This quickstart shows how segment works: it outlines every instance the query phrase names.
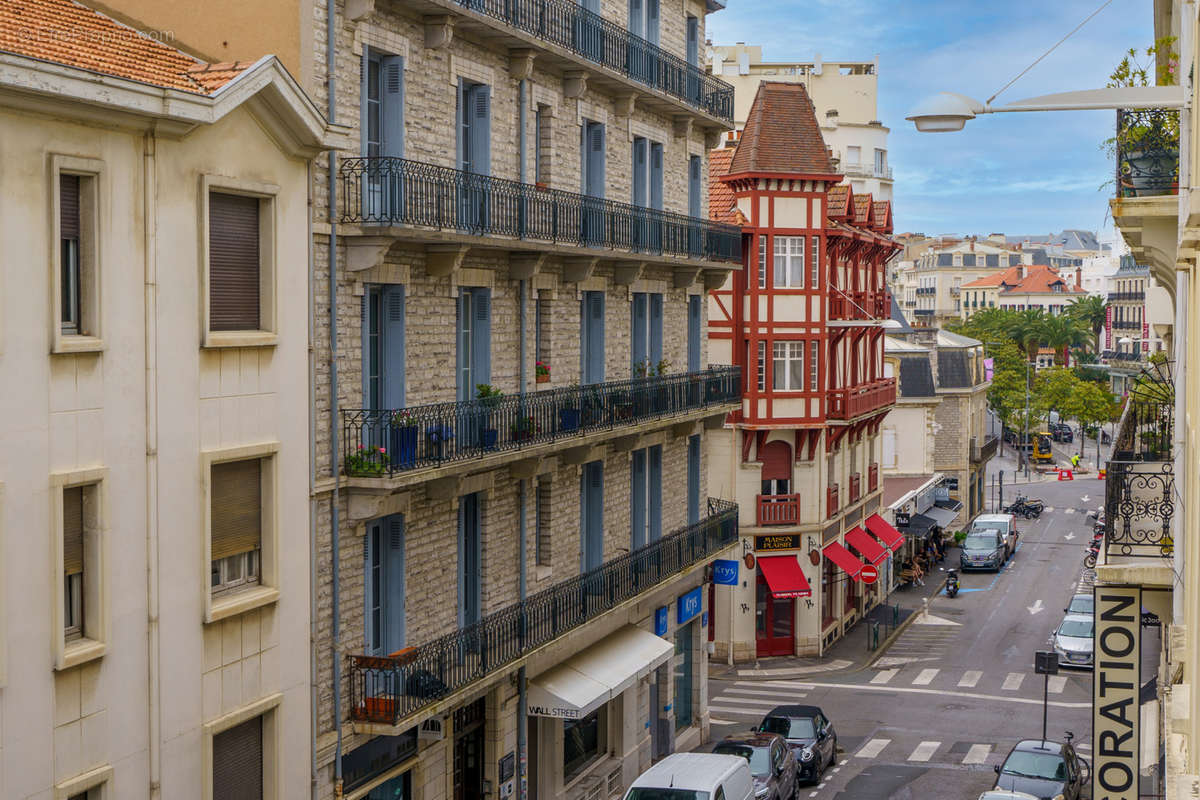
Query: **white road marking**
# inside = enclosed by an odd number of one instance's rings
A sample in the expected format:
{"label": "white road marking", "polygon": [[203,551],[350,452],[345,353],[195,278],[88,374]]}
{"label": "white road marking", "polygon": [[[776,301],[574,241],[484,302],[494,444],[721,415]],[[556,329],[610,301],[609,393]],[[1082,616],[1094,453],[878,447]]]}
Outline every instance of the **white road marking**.
{"label": "white road marking", "polygon": [[812,798],[817,796],[818,795],[818,791],[814,791],[810,793],[809,797]]}
{"label": "white road marking", "polygon": [[1065,509],[1064,510],[1064,514],[1074,514],[1076,509],[1072,508],[1067,508]]}
{"label": "white road marking", "polygon": [[1019,690],[1024,678],[1024,673],[1012,672],[1007,675],[1002,687],[1002,690],[1009,691],[1014,691]]}
{"label": "white road marking", "polygon": [[711,698],[710,702],[731,704],[742,704],[748,706],[759,706],[765,709],[769,709],[780,704],[779,698],[757,698],[737,696],[722,695],[717,697]]}
{"label": "white road marking", "polygon": [[[945,690],[902,686],[875,686],[868,684],[848,684],[825,682],[811,684],[813,689],[841,689],[859,692],[881,691],[886,692],[933,695],[945,695]],[[994,695],[977,693],[957,692],[954,697],[961,698],[1042,706],[1042,698],[1035,699],[1018,697],[1010,695]],[[1092,701],[1082,702],[1049,701],[1048,706],[1059,708],[1092,708]]]}
{"label": "white road marking", "polygon": [[1075,534],[1073,532],[1069,532],[1063,536],[1064,540],[1065,540],[1069,541],[1075,538]]}
{"label": "white road marking", "polygon": [[761,717],[763,712],[755,709],[742,707],[733,707],[714,705],[710,704],[708,707],[710,712],[716,712],[736,716],[748,716],[757,719]]}
{"label": "white road marking", "polygon": [[958,687],[969,688],[974,688],[977,684],[982,676],[982,672],[977,670],[967,670],[956,686]]}
{"label": "white road marking", "polygon": [[1067,680],[1066,676],[1050,676],[1048,682],[1048,693],[1061,694],[1064,690]]}
{"label": "white road marking", "polygon": [[912,682],[913,686],[920,685],[928,685],[941,670],[934,668],[929,668],[921,671],[917,677]]}
{"label": "white road marking", "polygon": [[870,683],[875,684],[886,684],[898,673],[899,669],[889,669],[878,672],[871,680]]}
{"label": "white road marking", "polygon": [[1080,498],[1082,502],[1086,503],[1090,501],[1090,496],[1086,494],[1085,494]]}
{"label": "white road marking", "polygon": [[941,744],[941,741],[922,741],[908,758],[909,761],[928,762]]}
{"label": "white road marking", "polygon": [[1043,509],[1043,513],[1047,513],[1055,511],[1055,509],[1056,508],[1047,506]]}
{"label": "white road marking", "polygon": [[728,694],[741,694],[755,696],[761,696],[777,698],[781,697],[782,693],[778,689],[774,690],[768,689],[744,688],[740,685],[736,685],[722,690]]}
{"label": "white road marking", "polygon": [[774,680],[770,681],[755,682],[758,685],[785,688],[789,688],[807,691],[813,689],[814,685],[810,683],[803,683],[791,681]]}
{"label": "white road marking", "polygon": [[1032,606],[1027,607],[1027,609],[1031,615],[1035,615],[1039,613],[1044,610],[1044,606],[1042,601],[1039,597]]}
{"label": "white road marking", "polygon": [[939,617],[925,613],[921,613],[913,624],[916,625],[926,625],[949,626],[957,627],[963,624],[945,618]]}
{"label": "white road marking", "polygon": [[975,744],[970,747],[968,752],[962,760],[962,764],[984,764],[991,750],[991,745],[985,744]]}
{"label": "white road marking", "polygon": [[883,738],[875,738],[867,742],[855,755],[855,757],[862,758],[876,758],[892,740]]}

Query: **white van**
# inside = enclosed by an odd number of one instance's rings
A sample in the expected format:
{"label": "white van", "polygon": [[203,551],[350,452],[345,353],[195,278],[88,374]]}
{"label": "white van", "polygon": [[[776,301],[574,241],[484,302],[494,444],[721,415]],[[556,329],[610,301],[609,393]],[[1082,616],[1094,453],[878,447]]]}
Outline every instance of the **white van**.
{"label": "white van", "polygon": [[640,775],[633,783],[625,795],[623,800],[754,800],[753,781],[747,759],[737,756],[706,753],[676,753],[666,757]]}
{"label": "white van", "polygon": [[1000,531],[1006,546],[1005,560],[1012,556],[1016,549],[1019,535],[1016,525],[1016,517],[1012,514],[997,513],[999,514],[982,514],[976,517],[971,526],[971,531],[987,529],[994,529]]}

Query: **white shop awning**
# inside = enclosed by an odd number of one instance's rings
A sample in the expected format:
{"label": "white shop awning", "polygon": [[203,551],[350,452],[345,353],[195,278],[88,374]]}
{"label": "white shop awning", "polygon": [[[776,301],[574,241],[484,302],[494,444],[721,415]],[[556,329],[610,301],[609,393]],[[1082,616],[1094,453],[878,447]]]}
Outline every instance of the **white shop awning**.
{"label": "white shop awning", "polygon": [[581,718],[635,684],[638,680],[671,658],[674,648],[673,643],[633,626],[626,626],[529,681],[527,689],[527,711],[529,715],[569,719]]}
{"label": "white shop awning", "polygon": [[934,505],[922,513],[934,520],[939,527],[944,528],[952,522],[958,515],[958,511],[945,508]]}

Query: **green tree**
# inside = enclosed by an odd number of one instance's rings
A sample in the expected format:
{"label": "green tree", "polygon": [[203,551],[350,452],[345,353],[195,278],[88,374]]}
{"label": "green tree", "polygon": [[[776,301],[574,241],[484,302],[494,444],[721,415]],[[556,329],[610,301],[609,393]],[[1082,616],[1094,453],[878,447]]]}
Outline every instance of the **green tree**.
{"label": "green tree", "polygon": [[[1103,386],[1089,381],[1080,381],[1067,406],[1071,416],[1078,420],[1081,426],[1080,445],[1080,455],[1083,456],[1087,430],[1104,422],[1110,421],[1119,413],[1120,405],[1114,396]],[[1100,458],[1099,437],[1097,430],[1097,464]]]}
{"label": "green tree", "polygon": [[1096,351],[1100,334],[1103,330],[1106,322],[1108,303],[1104,297],[1093,295],[1089,295],[1073,301],[1065,310],[1066,314],[1082,322],[1092,333],[1089,349]]}
{"label": "green tree", "polygon": [[1047,318],[1043,309],[1039,308],[1033,308],[1018,312],[1008,318],[1006,331],[1009,337],[1017,343],[1024,351],[1029,361],[1035,361],[1040,347],[1044,339],[1045,322]]}
{"label": "green tree", "polygon": [[1018,414],[1023,417],[1026,399],[1026,368],[1021,349],[1010,340],[1004,339],[989,342],[987,353],[993,360],[993,379],[988,391],[988,404],[996,414],[1004,427],[1014,429],[1018,427]]}
{"label": "green tree", "polygon": [[1034,379],[1034,394],[1037,398],[1040,406],[1044,406],[1047,411],[1053,410],[1058,412],[1060,416],[1072,416],[1067,412],[1071,407],[1071,399],[1073,395],[1079,388],[1080,381],[1071,369],[1059,367],[1039,371]]}
{"label": "green tree", "polygon": [[1054,316],[1047,316],[1041,321],[1040,334],[1044,343],[1055,350],[1055,363],[1061,365],[1066,364],[1066,355],[1070,349],[1085,346],[1090,340],[1090,332],[1083,321],[1066,314]]}

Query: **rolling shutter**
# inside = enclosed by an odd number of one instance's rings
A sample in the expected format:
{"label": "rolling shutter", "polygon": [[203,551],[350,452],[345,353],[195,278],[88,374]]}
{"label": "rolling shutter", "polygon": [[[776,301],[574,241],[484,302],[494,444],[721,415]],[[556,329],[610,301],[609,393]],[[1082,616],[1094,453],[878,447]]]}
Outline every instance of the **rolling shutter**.
{"label": "rolling shutter", "polygon": [[257,198],[212,192],[209,196],[209,269],[210,331],[259,330],[260,326],[259,202]]}
{"label": "rolling shutter", "polygon": [[69,575],[83,572],[83,486],[63,489],[63,548],[64,574]]}
{"label": "rolling shutter", "polygon": [[60,204],[60,239],[80,239],[80,177],[76,175],[60,174],[59,178]]}
{"label": "rolling shutter", "polygon": [[261,459],[252,459],[212,465],[211,508],[211,558],[215,560],[257,549],[261,546]]}
{"label": "rolling shutter", "polygon": [[263,800],[263,774],[262,717],[259,716],[213,736],[213,767],[212,797],[224,800]]}

